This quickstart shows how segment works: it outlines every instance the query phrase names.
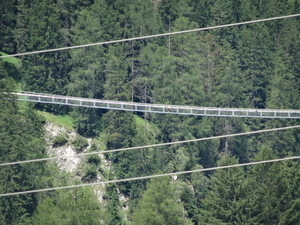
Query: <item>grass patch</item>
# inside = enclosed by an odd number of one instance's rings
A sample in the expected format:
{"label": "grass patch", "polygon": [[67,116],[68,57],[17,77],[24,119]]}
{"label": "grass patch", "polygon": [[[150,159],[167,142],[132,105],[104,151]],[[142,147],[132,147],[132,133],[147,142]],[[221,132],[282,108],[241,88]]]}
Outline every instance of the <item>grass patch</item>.
{"label": "grass patch", "polygon": [[[22,77],[19,70],[22,64],[20,59],[19,59],[15,57],[9,57],[7,58],[3,58],[2,61],[4,62],[4,66],[7,71],[9,76],[13,78],[17,83],[20,82]],[[5,52],[0,52],[0,55],[2,56],[9,55],[5,53],[3,53]]]}
{"label": "grass patch", "polygon": [[73,129],[73,120],[71,116],[67,115],[55,115],[47,112],[41,111],[37,111],[38,113],[39,114],[45,117],[47,122],[50,122],[57,126],[60,125],[64,127],[69,130]]}
{"label": "grass patch", "polygon": [[16,89],[15,87],[16,91],[18,92],[22,91],[22,85],[21,81],[17,81],[16,83],[16,87],[15,85]]}
{"label": "grass patch", "polygon": [[[21,64],[21,60],[15,57],[10,57],[6,58],[2,58],[3,61],[6,62],[10,63],[17,67],[17,66]],[[9,55],[5,53],[0,51],[0,55],[3,56]]]}
{"label": "grass patch", "polygon": [[93,151],[103,150],[107,150],[107,146],[105,141],[104,138],[103,133],[99,133],[97,137],[93,139],[92,144],[92,145],[97,146],[99,146],[99,148],[95,148],[97,149]]}
{"label": "grass patch", "polygon": [[138,130],[141,131],[143,131],[145,129],[145,125],[147,127],[147,131],[153,135],[155,136],[155,135],[159,133],[159,129],[155,124],[151,123],[148,121],[147,120],[145,124],[145,120],[136,115],[132,116],[134,117],[134,121]]}
{"label": "grass patch", "polygon": [[19,111],[21,112],[25,112],[28,107],[30,103],[26,101],[17,101],[19,107]]}
{"label": "grass patch", "polygon": [[136,115],[133,115],[135,124],[139,127],[144,126],[145,121],[143,121],[145,120]]}

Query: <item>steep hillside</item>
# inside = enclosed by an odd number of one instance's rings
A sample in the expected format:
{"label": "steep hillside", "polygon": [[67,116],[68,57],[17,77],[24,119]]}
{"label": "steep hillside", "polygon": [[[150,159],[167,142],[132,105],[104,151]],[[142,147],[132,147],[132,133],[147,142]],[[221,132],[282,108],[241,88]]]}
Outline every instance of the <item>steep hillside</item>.
{"label": "steep hillside", "polygon": [[[0,60],[0,157],[1,163],[59,155],[65,157],[55,161],[0,167],[0,192],[4,193],[108,180],[121,179],[263,160],[300,155],[299,144],[300,137],[298,129],[159,147],[72,158],[66,156],[84,152],[109,150],[243,132],[298,124],[297,120],[248,118],[184,116],[129,112],[62,105],[18,103],[7,93],[17,90],[56,94],[80,97],[133,102],[215,107],[265,109],[300,109],[300,104],[300,25],[298,17],[187,33],[59,51],[53,51]],[[99,187],[99,191],[92,187],[79,188],[0,198],[0,224],[58,224],[137,224],[297,224],[300,219],[299,208],[299,161],[288,161],[203,173],[183,175],[161,179],[126,181]],[[11,54],[80,45],[220,25],[300,13],[300,0],[271,0],[267,1],[247,0],[82,0],[74,1],[6,0],[0,2],[0,54]]]}

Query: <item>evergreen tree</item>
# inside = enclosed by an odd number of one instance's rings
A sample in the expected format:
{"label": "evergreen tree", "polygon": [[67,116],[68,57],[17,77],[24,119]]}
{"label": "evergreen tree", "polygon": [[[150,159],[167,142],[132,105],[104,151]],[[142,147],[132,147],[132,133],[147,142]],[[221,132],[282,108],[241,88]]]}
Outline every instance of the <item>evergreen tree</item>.
{"label": "evergreen tree", "polygon": [[[267,163],[253,166],[249,171],[247,182],[247,186],[249,203],[249,209],[248,213],[249,222],[253,224],[280,224],[280,221],[286,219],[286,215],[291,215],[288,213],[295,210],[294,206],[297,206],[298,200],[294,199],[292,201],[291,197],[298,195],[294,191],[294,185],[297,180],[292,181],[288,180],[294,175],[290,174],[291,168],[287,168],[283,163],[279,162]],[[261,151],[257,155],[255,159],[257,161],[266,160],[274,158],[278,158],[273,154],[271,149],[266,146],[262,146]],[[292,222],[295,218],[290,218]],[[299,216],[297,213],[295,216]],[[281,218],[283,215],[285,218]],[[287,204],[290,200],[291,202]]]}
{"label": "evergreen tree", "polygon": [[[246,210],[246,193],[244,181],[245,174],[242,167],[238,167],[236,168],[232,168],[221,170],[216,171],[211,177],[210,182],[207,193],[203,202],[203,209],[201,209],[200,220],[199,224],[250,224],[245,217],[244,213]],[[231,157],[227,154],[228,155],[224,155],[219,161],[218,166],[230,165],[239,163],[238,162],[237,158]]]}
{"label": "evergreen tree", "polygon": [[[43,158],[45,153],[43,135],[44,134],[43,125],[44,119],[37,115],[31,108],[25,109],[23,113],[19,113],[18,105],[14,97],[6,93],[14,90],[13,80],[6,76],[1,63],[0,65],[0,125],[0,162],[6,162],[19,161],[37,158]],[[45,174],[47,170],[44,162],[36,162],[38,163],[23,164],[0,167],[0,193],[6,193],[15,192],[42,188],[47,182],[43,183]],[[38,203],[39,194],[33,192],[33,194],[2,197],[0,200],[0,224],[24,224],[33,213]]]}
{"label": "evergreen tree", "polygon": [[62,224],[72,224],[76,225],[83,224],[107,224],[107,216],[105,215],[105,211],[100,204],[93,191],[91,187],[81,187],[67,190],[59,191],[53,194],[52,197],[45,198],[38,206],[36,211],[32,218],[30,224],[39,225]]}
{"label": "evergreen tree", "polygon": [[25,0],[18,0],[17,3],[17,12],[16,25],[14,30],[13,31],[14,37],[14,41],[16,44],[16,50],[18,53],[25,52],[29,41],[28,23],[29,21],[29,1]]}
{"label": "evergreen tree", "polygon": [[[274,47],[274,43],[266,23],[260,23],[256,24],[243,26],[240,28],[241,32],[241,37],[239,41],[238,53],[241,60],[240,66],[243,77],[242,81],[245,87],[247,98],[247,104],[254,108],[264,108],[266,103],[266,88],[269,83],[269,78],[271,75],[272,61],[271,52]],[[252,20],[265,17],[264,13],[268,10],[266,6],[267,2],[241,0],[241,15],[243,21]]]}
{"label": "evergreen tree", "polygon": [[[103,135],[108,149],[116,149],[120,148],[131,147],[133,143],[133,139],[136,131],[134,122],[133,121],[133,117],[130,112],[110,111],[104,115],[103,120],[105,128]],[[110,153],[109,158],[114,164],[114,170],[116,171],[116,175],[117,179],[122,179],[131,177],[130,164],[131,166],[131,158],[133,153],[127,151],[125,152]],[[119,184],[120,191],[128,195],[130,191],[130,182],[123,182]]]}
{"label": "evergreen tree", "polygon": [[15,26],[16,22],[15,13],[16,15],[16,0],[2,0],[0,3],[0,51],[2,51],[8,53],[14,53],[15,51],[15,45],[13,37],[13,30]]}
{"label": "evergreen tree", "polygon": [[[203,206],[202,202],[206,195],[208,190],[209,181],[208,177],[205,176],[204,173],[198,172],[199,173],[194,173],[186,175],[185,180],[186,178],[185,182],[180,181],[184,184],[182,184],[183,188],[181,188],[182,193],[181,194],[181,199],[184,204],[184,208],[187,212],[188,216],[195,225],[197,225],[201,223],[201,210]],[[199,165],[194,166],[191,170],[198,169],[202,169],[203,167]],[[182,180],[183,176],[179,177],[179,181]]]}
{"label": "evergreen tree", "polygon": [[[240,16],[241,18],[240,11],[240,0],[229,0],[227,1],[217,0],[212,2],[211,10],[210,15],[211,15],[209,23],[216,26],[217,25],[236,23],[240,21]],[[213,30],[212,33],[215,34],[218,39],[219,43],[221,43],[224,41],[229,43],[231,47],[235,49],[236,48],[239,37],[239,29],[236,25],[235,27],[223,28],[224,29]]]}
{"label": "evergreen tree", "polygon": [[120,207],[119,198],[116,186],[114,184],[110,184],[106,186],[106,192],[108,197],[108,201],[107,208],[109,215],[109,220],[108,224],[111,225],[115,225],[122,224],[122,221],[120,213]]}
{"label": "evergreen tree", "polygon": [[[65,46],[64,36],[61,32],[62,23],[59,19],[59,14],[57,10],[57,1],[20,1],[18,7],[19,11],[17,19],[17,26],[15,30],[15,39],[20,50],[33,51],[51,49]],[[69,57],[67,51],[60,51],[41,54],[37,54],[24,57],[23,60],[22,74],[24,83],[24,89],[28,91],[56,94],[66,94],[65,86],[69,79],[68,74],[69,70],[68,59]],[[67,111],[66,106],[40,104],[36,107],[60,113]]]}
{"label": "evergreen tree", "polygon": [[294,104],[297,102],[298,96],[298,91],[296,86],[295,77],[292,72],[292,71],[289,67],[290,60],[288,54],[283,51],[283,49],[279,49],[276,54],[274,58],[274,73],[270,82],[270,91],[268,101],[267,103],[269,108],[288,109],[295,108]]}
{"label": "evergreen tree", "polygon": [[207,27],[210,20],[211,17],[212,19],[211,13],[211,9],[213,2],[209,0],[191,0],[190,2],[191,12],[188,16],[192,19],[190,20],[198,23],[199,27]]}
{"label": "evergreen tree", "polygon": [[283,205],[283,206],[287,209],[280,212],[280,216],[279,223],[277,224],[283,225],[284,224],[289,225],[296,224],[300,219],[300,215],[299,211],[300,207],[300,203],[299,182],[300,184],[299,175],[299,164],[298,162],[290,161],[286,161],[283,166],[285,172],[284,176],[287,181],[287,188]]}
{"label": "evergreen tree", "polygon": [[224,42],[223,44],[219,46],[219,54],[215,60],[218,65],[216,72],[216,82],[215,86],[214,91],[215,100],[214,101],[215,107],[227,107],[231,108],[244,106],[244,95],[243,90],[244,92],[243,86],[240,85],[241,81],[241,76],[239,66],[239,61],[237,56],[234,50],[230,46],[228,42]]}
{"label": "evergreen tree", "polygon": [[182,203],[179,203],[178,196],[174,195],[174,188],[170,182],[168,178],[154,178],[147,184],[147,189],[144,193],[139,203],[137,208],[132,216],[132,220],[133,224],[155,224],[159,225],[176,224],[190,224],[190,222],[184,218],[184,213]]}
{"label": "evergreen tree", "polygon": [[[79,49],[71,52],[71,63],[72,69],[69,74],[70,76],[70,81],[67,86],[68,95],[72,96],[92,98],[103,98],[104,70],[104,48],[100,47],[92,47],[94,48]],[[75,45],[78,45],[93,42],[98,42],[106,36],[102,33],[107,29],[103,29],[103,19],[98,17],[99,10],[105,10],[105,6],[104,1],[98,1],[90,8],[84,9],[79,13],[77,22],[71,29],[73,35],[72,40]],[[76,108],[73,109],[71,114],[75,121],[75,128],[81,135],[90,136],[94,136],[97,132],[96,127],[97,119],[102,111],[88,108]]]}
{"label": "evergreen tree", "polygon": [[[245,101],[244,89],[242,85],[240,85],[241,81],[241,76],[239,66],[239,61],[235,52],[227,41],[223,41],[222,45],[216,44],[215,48],[217,48],[218,54],[213,55],[212,59],[216,64],[214,72],[211,76],[215,79],[211,88],[212,101],[211,102],[212,106],[218,107],[233,108],[244,107]],[[220,140],[219,150],[221,154],[227,154],[230,152],[240,158],[242,162],[247,161],[248,144],[245,137],[240,137],[232,139],[225,138]],[[214,125],[213,129],[216,135],[229,134],[234,133],[243,132],[245,128],[241,119],[235,118],[214,118],[212,120]]]}
{"label": "evergreen tree", "polygon": [[128,90],[127,82],[128,78],[128,74],[127,73],[128,69],[128,65],[125,60],[124,56],[122,56],[123,49],[121,45],[117,46],[114,46],[109,48],[108,50],[106,67],[105,68],[106,72],[106,76],[104,88],[105,93],[104,98],[110,100],[128,101],[130,97],[130,93]]}

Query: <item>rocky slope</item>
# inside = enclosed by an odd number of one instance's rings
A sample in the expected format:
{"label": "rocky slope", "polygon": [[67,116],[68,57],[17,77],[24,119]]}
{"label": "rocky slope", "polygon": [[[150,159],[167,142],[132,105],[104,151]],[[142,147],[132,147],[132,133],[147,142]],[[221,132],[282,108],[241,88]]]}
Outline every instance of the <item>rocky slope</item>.
{"label": "rocky slope", "polygon": [[[78,135],[74,130],[68,130],[61,126],[56,126],[51,123],[47,122],[45,125],[45,129],[46,150],[49,157],[62,157],[54,160],[55,163],[61,171],[69,172],[70,176],[70,179],[79,179],[85,182],[91,182],[95,183],[100,181],[105,180],[105,176],[106,172],[110,171],[111,167],[111,163],[107,160],[105,158],[104,154],[99,154],[101,171],[106,171],[103,173],[98,173],[96,178],[87,181],[84,176],[85,176],[84,167],[87,163],[86,157],[82,156],[76,156],[78,154],[75,147],[72,143]],[[94,190],[98,200],[105,204],[105,184],[100,184],[98,185],[93,185]],[[66,142],[62,145],[58,145],[58,146],[54,144],[55,138],[62,135],[66,138]],[[88,138],[87,140],[88,145],[79,153],[88,152],[90,150],[94,139]],[[119,198],[120,202],[126,202],[129,200],[123,194],[118,191]],[[125,204],[122,204],[122,210],[126,211],[129,207]],[[97,146],[97,150],[100,146]]]}

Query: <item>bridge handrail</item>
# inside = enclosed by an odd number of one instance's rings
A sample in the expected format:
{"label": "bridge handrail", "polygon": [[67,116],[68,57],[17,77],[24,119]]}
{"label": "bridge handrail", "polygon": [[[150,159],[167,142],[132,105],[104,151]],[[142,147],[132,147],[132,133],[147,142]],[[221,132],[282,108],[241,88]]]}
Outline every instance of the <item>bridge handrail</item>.
{"label": "bridge handrail", "polygon": [[137,106],[156,107],[174,109],[186,109],[205,110],[209,110],[228,111],[233,112],[231,111],[250,112],[257,112],[272,113],[276,112],[281,113],[300,113],[300,110],[294,109],[266,109],[244,108],[227,108],[215,107],[193,106],[172,105],[168,104],[160,104],[146,103],[134,102],[118,101],[112,100],[98,99],[86,98],[69,96],[55,95],[45,93],[27,92],[21,91],[23,92],[15,92],[10,94],[12,94],[20,96],[25,96],[49,98],[57,99],[72,100],[78,101],[93,102],[103,103],[116,104],[132,105]]}

